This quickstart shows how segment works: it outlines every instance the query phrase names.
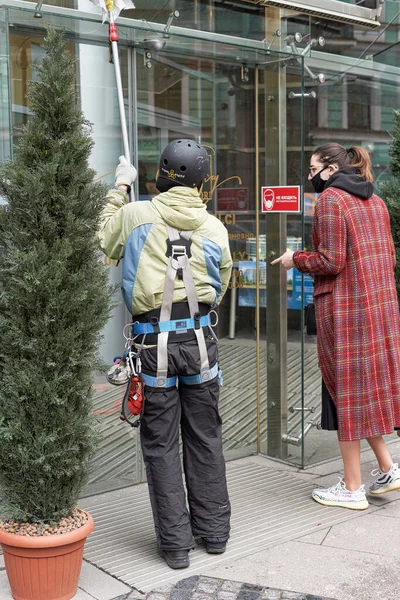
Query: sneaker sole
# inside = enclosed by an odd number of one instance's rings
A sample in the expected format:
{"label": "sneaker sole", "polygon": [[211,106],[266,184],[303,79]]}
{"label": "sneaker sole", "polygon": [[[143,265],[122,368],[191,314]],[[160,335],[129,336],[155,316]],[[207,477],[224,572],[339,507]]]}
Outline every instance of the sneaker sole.
{"label": "sneaker sole", "polygon": [[313,495],[312,496],[313,499],[320,504],[327,506],[333,506],[346,508],[354,510],[364,510],[368,508],[369,504],[367,500],[358,502],[346,502],[326,501],[321,499]]}
{"label": "sneaker sole", "polygon": [[370,493],[374,495],[379,495],[387,492],[394,491],[400,489],[400,479],[398,479],[375,490],[369,490],[369,494]]}

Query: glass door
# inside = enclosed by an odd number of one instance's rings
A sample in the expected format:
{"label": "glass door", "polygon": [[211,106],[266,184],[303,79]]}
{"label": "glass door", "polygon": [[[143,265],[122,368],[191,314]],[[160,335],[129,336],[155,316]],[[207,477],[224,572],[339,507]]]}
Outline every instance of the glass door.
{"label": "glass door", "polygon": [[[287,318],[285,277],[285,308],[279,313],[274,309],[268,321],[266,306],[267,292],[273,309],[276,301],[275,275],[282,279],[278,267],[273,274],[267,265],[267,248],[285,246],[287,235],[285,216],[260,216],[260,185],[286,183],[287,140],[286,131],[286,96],[289,90],[302,94],[302,66],[289,70],[287,65],[288,55],[267,51],[257,54],[235,48],[230,52],[224,47],[195,42],[190,53],[182,53],[181,40],[174,39],[161,49],[147,43],[134,51],[137,77],[136,109],[138,169],[139,173],[138,194],[140,199],[149,199],[156,193],[155,178],[160,152],[170,140],[180,137],[194,138],[208,148],[211,178],[205,183],[202,193],[208,209],[227,227],[233,261],[233,270],[229,289],[218,310],[219,318],[217,332],[220,343],[220,361],[224,382],[221,392],[220,409],[223,422],[224,450],[227,460],[261,451],[277,457],[274,447],[277,436],[281,440],[290,430],[287,410],[271,408],[266,399],[275,394],[275,372],[285,381],[287,357],[267,369],[267,355],[281,329],[286,331]],[[299,320],[293,353],[296,357],[289,392],[296,395],[298,406],[302,401],[302,346]],[[295,126],[289,152],[296,152],[298,162],[302,157],[302,119]],[[302,240],[302,215],[296,215],[297,239]],[[297,115],[301,116],[302,98],[296,107]],[[301,432],[302,421],[297,419],[298,436]],[[298,181],[300,174],[293,174],[290,180]],[[279,457],[286,458],[288,453],[280,452]],[[286,450],[288,446],[280,441],[280,446]],[[282,346],[282,353],[287,351],[287,346]],[[281,388],[283,398],[287,388]],[[281,403],[286,407],[286,397]]]}
{"label": "glass door", "polygon": [[319,424],[314,414],[315,403],[310,394],[320,383],[315,340],[304,340],[304,305],[312,301],[313,285],[310,278],[299,273],[295,268],[287,271],[280,265],[271,265],[271,261],[289,249],[296,250],[304,247],[310,235],[311,213],[310,201],[304,194],[305,173],[304,164],[304,110],[314,102],[315,89],[305,79],[302,57],[276,56],[274,61],[259,69],[257,98],[259,121],[258,133],[259,161],[259,242],[257,254],[259,258],[259,277],[260,333],[259,356],[260,372],[259,449],[264,455],[304,465],[304,438]]}
{"label": "glass door", "polygon": [[203,186],[202,195],[209,211],[217,217],[228,230],[234,264],[232,279],[228,291],[219,307],[217,333],[220,343],[220,363],[223,373],[224,384],[221,391],[220,410],[223,421],[224,448],[227,459],[257,452],[257,372],[254,298],[242,296],[245,276],[255,292],[255,269],[242,270],[244,260],[254,255],[255,221],[258,194],[255,185],[255,164],[256,160],[254,107],[256,67],[239,54],[235,61],[218,58],[214,48],[214,57],[194,51],[189,55],[167,49],[148,55],[149,49],[135,50],[137,78],[137,148],[139,179],[138,199],[149,199],[156,193],[155,178],[160,153],[168,142],[179,137],[190,138],[202,143],[207,149],[210,162],[210,176]]}

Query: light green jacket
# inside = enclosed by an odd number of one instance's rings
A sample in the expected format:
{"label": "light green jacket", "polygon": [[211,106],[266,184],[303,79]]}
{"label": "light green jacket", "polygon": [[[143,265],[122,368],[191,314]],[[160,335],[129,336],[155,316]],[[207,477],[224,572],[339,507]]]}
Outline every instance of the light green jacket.
{"label": "light green jacket", "polygon": [[[106,198],[107,203],[102,212],[99,236],[101,249],[111,259],[123,259],[122,291],[127,307],[133,316],[161,307],[164,284],[168,261],[166,254],[168,237],[165,222],[181,231],[193,231],[190,262],[198,300],[213,307],[219,303],[226,291],[230,277],[232,265],[227,230],[217,218],[209,214],[197,190],[177,186],[167,192],[160,194],[151,201],[140,201],[129,204],[127,196],[124,192],[113,189],[109,191]],[[176,278],[173,302],[183,301],[187,299],[183,282]]]}

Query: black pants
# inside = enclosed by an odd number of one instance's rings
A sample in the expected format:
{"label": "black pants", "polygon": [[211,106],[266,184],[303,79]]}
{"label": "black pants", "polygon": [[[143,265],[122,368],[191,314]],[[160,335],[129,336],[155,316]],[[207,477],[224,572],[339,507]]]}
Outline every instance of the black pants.
{"label": "black pants", "polygon": [[[230,505],[227,488],[225,466],[222,450],[222,435],[221,420],[218,410],[219,382],[218,377],[211,381],[197,385],[186,386],[179,383],[177,387],[160,389],[145,386],[145,399],[141,425],[141,441],[159,550],[190,549],[195,545],[194,536],[228,539],[230,528]],[[198,374],[200,362],[198,346],[195,340],[168,344],[168,376]],[[153,347],[142,351],[142,369],[145,374],[156,376],[157,348]],[[217,362],[217,346],[214,341],[207,340],[210,368]],[[187,494],[186,502],[179,451],[179,430],[181,434],[183,449],[183,464]]]}

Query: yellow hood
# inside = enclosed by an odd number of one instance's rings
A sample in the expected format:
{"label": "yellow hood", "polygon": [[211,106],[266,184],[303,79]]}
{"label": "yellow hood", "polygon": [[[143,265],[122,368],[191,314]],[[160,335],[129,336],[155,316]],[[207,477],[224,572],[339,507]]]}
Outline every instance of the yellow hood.
{"label": "yellow hood", "polygon": [[201,199],[198,190],[185,187],[178,186],[172,188],[168,191],[160,194],[152,199],[152,205],[158,212],[163,219],[170,225],[180,230],[186,230],[191,231],[196,229],[206,220],[207,216],[206,206]]}

